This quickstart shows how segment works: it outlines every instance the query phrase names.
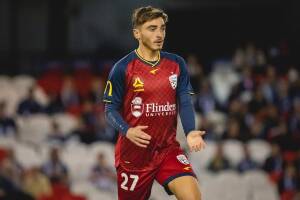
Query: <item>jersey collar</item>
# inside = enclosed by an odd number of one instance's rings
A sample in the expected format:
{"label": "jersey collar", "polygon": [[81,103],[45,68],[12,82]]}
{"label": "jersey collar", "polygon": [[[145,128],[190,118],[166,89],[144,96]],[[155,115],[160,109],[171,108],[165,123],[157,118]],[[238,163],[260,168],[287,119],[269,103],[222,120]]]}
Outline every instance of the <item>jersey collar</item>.
{"label": "jersey collar", "polygon": [[158,55],[158,60],[156,62],[152,62],[144,59],[141,55],[140,56],[135,48],[134,52],[135,50],[135,53],[140,60],[146,64],[152,66],[150,67],[154,67],[158,65],[161,59],[161,58],[160,51]]}

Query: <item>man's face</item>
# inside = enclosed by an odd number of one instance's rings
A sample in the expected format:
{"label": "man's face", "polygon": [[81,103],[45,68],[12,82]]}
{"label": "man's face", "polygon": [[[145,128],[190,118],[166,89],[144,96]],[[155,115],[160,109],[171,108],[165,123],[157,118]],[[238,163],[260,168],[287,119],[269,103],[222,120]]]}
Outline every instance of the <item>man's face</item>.
{"label": "man's face", "polygon": [[134,30],[134,34],[135,38],[139,41],[139,43],[153,51],[162,49],[165,36],[166,32],[165,34],[166,26],[164,20],[160,17],[149,21],[148,21],[143,24],[135,29]]}

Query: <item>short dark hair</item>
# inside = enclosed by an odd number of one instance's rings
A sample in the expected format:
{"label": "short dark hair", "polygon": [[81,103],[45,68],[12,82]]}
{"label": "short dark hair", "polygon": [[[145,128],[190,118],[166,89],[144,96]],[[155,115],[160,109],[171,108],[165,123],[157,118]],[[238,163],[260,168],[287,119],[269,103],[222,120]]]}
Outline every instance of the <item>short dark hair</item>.
{"label": "short dark hair", "polygon": [[147,6],[145,7],[141,7],[134,10],[132,16],[132,24],[133,28],[137,28],[136,27],[141,25],[148,21],[161,17],[162,17],[165,23],[168,21],[168,15],[162,10],[158,8],[155,8],[151,6]]}

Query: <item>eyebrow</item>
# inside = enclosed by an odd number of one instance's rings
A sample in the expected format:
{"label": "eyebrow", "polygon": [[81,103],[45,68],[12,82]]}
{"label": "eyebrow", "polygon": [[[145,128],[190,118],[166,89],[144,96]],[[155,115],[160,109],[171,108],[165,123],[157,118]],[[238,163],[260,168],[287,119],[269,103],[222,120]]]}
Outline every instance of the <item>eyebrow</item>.
{"label": "eyebrow", "polygon": [[157,25],[150,25],[146,28],[157,28]]}
{"label": "eyebrow", "polygon": [[[146,28],[148,29],[149,28],[157,28],[159,26],[155,25],[150,25]],[[160,26],[163,28],[165,28],[167,26],[164,24]]]}

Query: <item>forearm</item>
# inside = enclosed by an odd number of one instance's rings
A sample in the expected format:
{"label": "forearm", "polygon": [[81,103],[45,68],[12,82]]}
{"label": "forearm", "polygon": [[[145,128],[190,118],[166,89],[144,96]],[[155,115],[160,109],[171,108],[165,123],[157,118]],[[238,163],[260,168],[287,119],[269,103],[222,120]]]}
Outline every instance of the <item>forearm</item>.
{"label": "forearm", "polygon": [[184,93],[179,95],[179,113],[183,127],[183,129],[186,136],[190,131],[195,130],[195,119],[193,106],[191,101],[191,97],[190,94],[186,93]]}
{"label": "forearm", "polygon": [[107,122],[124,135],[126,135],[127,132],[130,127],[129,126],[124,120],[122,116],[120,114],[116,107],[112,104],[107,103],[106,105],[105,103],[105,114]]}

